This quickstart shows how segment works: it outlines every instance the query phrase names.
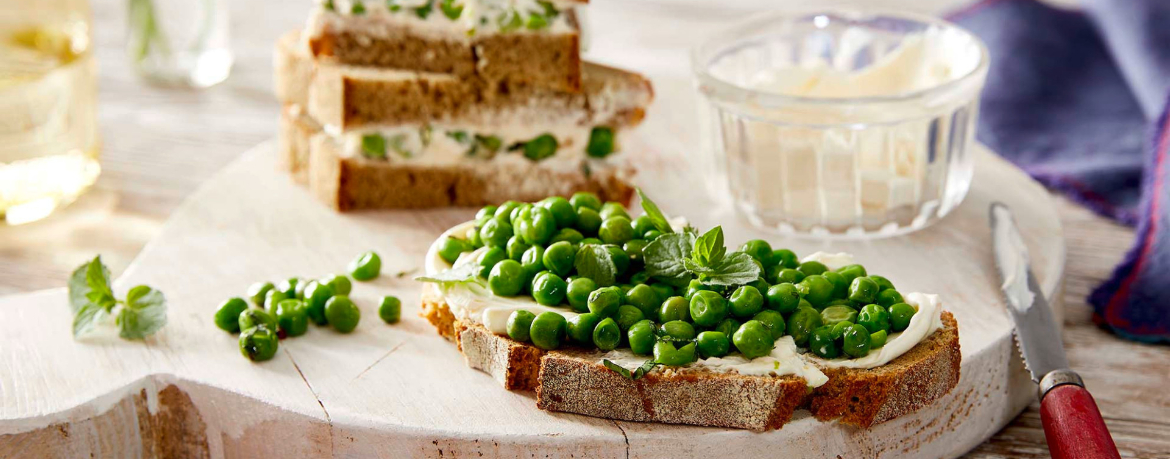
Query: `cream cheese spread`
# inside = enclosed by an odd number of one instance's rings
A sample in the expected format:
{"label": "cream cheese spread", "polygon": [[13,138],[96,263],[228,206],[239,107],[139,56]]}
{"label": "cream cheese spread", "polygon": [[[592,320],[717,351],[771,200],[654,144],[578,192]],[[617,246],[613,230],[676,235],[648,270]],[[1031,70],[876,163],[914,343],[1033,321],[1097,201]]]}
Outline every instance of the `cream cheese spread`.
{"label": "cream cheese spread", "polygon": [[[317,1],[306,28],[308,36],[316,36],[325,30],[359,30],[364,34],[389,37],[400,35],[402,30],[409,30],[415,34],[444,40],[470,42],[472,36],[505,33],[562,33],[574,31],[575,27],[565,13],[575,8],[576,2],[555,1],[549,3],[560,13],[547,20],[547,25],[534,32],[526,28],[525,22],[530,14],[546,14],[544,6],[536,0],[460,0],[455,2],[456,7],[462,7],[461,13],[454,19],[449,18],[441,8],[441,0],[400,0],[392,2],[384,0],[333,0],[332,10],[326,8],[323,2]],[[354,14],[354,6],[361,3],[360,14]],[[502,24],[512,24],[509,29],[505,31]],[[427,13],[417,13],[421,9]]]}
{"label": "cream cheese spread", "polygon": [[[890,334],[885,345],[858,359],[821,359],[799,349],[789,334],[776,340],[774,349],[769,355],[751,359],[736,355],[715,358],[701,359],[692,365],[712,371],[748,375],[797,376],[805,379],[809,387],[818,387],[828,381],[821,368],[874,368],[885,364],[900,356],[942,327],[941,317],[942,307],[937,294],[907,293],[904,299],[918,310],[905,331]],[[569,319],[579,316],[567,308],[540,305],[529,297],[501,297],[493,295],[482,279],[463,283],[437,287],[448,306],[458,318],[483,324],[490,332],[506,336],[506,323],[511,313],[517,310],[525,310],[537,314],[548,311],[555,312]],[[443,233],[428,250],[425,263],[426,274],[432,275],[465,263],[473,263],[485,249],[464,253],[453,265],[446,262],[439,254],[442,241],[449,237],[464,239],[465,233],[475,225],[473,221],[458,225]],[[627,368],[639,367],[647,358],[636,355],[626,349],[617,349],[602,355],[598,360],[606,359]],[[850,254],[818,252],[805,257],[802,261],[818,261],[833,269],[854,263]]]}

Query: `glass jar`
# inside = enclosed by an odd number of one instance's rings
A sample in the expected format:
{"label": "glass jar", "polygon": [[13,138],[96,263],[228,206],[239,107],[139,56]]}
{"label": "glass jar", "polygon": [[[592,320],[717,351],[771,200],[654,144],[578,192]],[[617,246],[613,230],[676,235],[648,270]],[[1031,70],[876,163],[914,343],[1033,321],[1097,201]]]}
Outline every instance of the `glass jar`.
{"label": "glass jar", "polygon": [[226,0],[128,0],[128,33],[127,50],[130,60],[137,72],[149,81],[167,85],[201,88],[213,86],[225,80],[229,75],[234,59],[230,46],[228,5]]}
{"label": "glass jar", "polygon": [[786,234],[860,238],[901,234],[922,228],[946,215],[962,201],[970,186],[973,169],[971,151],[978,108],[978,97],[986,76],[988,56],[984,45],[973,35],[942,20],[905,13],[843,10],[807,13],[784,13],[756,20],[714,38],[692,51],[692,63],[699,93],[703,94],[708,149],[699,160],[709,173],[709,184],[720,194],[729,192],[734,205],[754,226]]}

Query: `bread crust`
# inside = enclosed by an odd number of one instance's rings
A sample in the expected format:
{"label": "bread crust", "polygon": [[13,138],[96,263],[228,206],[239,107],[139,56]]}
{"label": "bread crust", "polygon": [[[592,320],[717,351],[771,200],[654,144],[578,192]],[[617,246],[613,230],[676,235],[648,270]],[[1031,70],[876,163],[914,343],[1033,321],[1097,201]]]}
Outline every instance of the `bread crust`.
{"label": "bread crust", "polygon": [[809,389],[803,379],[793,376],[772,377],[714,373],[701,368],[669,368],[652,372],[637,381],[628,380],[598,363],[600,352],[568,348],[545,352],[538,362],[518,356],[526,349],[540,351],[533,346],[496,335],[477,324],[457,321],[433,286],[428,285],[423,296],[423,315],[444,336],[451,334],[448,327],[474,339],[457,340],[469,366],[487,372],[509,390],[530,389],[526,375],[536,372],[537,406],[542,409],[631,421],[675,423],[762,431],[781,428],[799,407],[810,411],[817,419],[865,428],[914,412],[942,397],[956,386],[960,375],[960,353],[957,322],[949,311],[941,313],[944,327],[908,352],[884,366],[872,369],[822,369],[830,381],[816,389]]}

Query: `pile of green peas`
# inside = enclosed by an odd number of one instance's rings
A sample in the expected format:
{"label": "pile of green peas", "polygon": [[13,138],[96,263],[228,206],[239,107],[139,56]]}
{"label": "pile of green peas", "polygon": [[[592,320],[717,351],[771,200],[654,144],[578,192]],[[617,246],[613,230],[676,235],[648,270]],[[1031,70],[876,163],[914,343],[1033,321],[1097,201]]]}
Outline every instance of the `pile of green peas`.
{"label": "pile of green peas", "polygon": [[[464,253],[479,251],[474,260],[492,293],[499,296],[531,295],[539,305],[566,307],[579,314],[571,319],[551,310],[537,314],[522,309],[511,313],[506,328],[509,338],[549,350],[568,345],[605,350],[628,347],[636,355],[653,355],[655,361],[666,366],[683,366],[702,358],[723,357],[735,351],[750,359],[770,354],[778,338],[790,334],[797,344],[824,358],[861,357],[884,345],[889,333],[903,331],[916,312],[886,278],[868,275],[863,265],[849,265],[833,271],[817,261],[801,262],[792,250],[774,249],[764,240],[750,240],[739,248],[760,263],[762,276],[749,284],[730,286],[707,285],[696,279],[678,287],[649,277],[643,269],[642,250],[660,235],[647,216],[631,218],[621,203],[603,202],[593,193],[576,193],[569,199],[554,196],[535,203],[507,202],[499,206],[486,206],[477,213],[474,227],[462,238],[450,237],[441,242],[439,256],[453,265]],[[618,271],[618,285],[604,287],[573,269],[576,252],[588,243],[605,247]]]}
{"label": "pile of green peas", "polygon": [[[307,333],[309,321],[321,326],[329,326],[341,333],[351,333],[360,322],[361,312],[349,297],[353,285],[350,278],[361,281],[373,280],[380,275],[381,259],[373,251],[360,254],[349,266],[349,275],[337,274],[315,280],[293,277],[275,284],[271,282],[256,282],[247,289],[247,298],[233,297],[223,302],[215,311],[214,320],[217,327],[229,333],[240,333],[239,346],[241,353],[251,361],[263,361],[271,359],[279,348],[279,338],[300,336]],[[378,314],[386,323],[396,323],[400,319],[401,301],[392,295],[382,298]],[[249,301],[257,308],[248,308]]]}

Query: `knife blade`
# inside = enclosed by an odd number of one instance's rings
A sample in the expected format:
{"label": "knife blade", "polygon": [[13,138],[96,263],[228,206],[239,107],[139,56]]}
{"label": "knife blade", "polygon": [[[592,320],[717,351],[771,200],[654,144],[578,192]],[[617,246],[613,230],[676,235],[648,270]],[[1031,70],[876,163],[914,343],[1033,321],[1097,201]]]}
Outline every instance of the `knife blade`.
{"label": "knife blade", "polygon": [[1009,313],[1015,325],[1017,342],[1025,364],[1033,381],[1039,383],[1044,375],[1056,370],[1069,368],[1060,333],[1051,309],[1031,269],[1028,252],[1010,209],[1000,203],[992,203],[990,210],[993,249],[996,264],[1001,280],[1001,288],[1007,300]]}

